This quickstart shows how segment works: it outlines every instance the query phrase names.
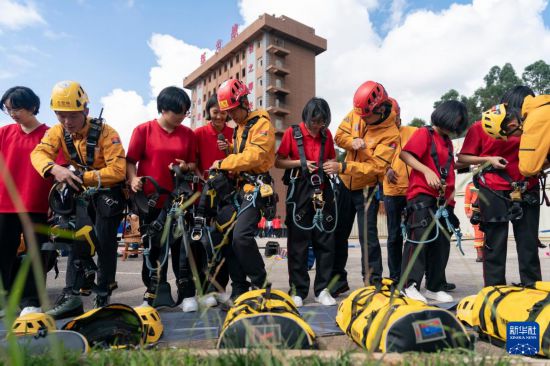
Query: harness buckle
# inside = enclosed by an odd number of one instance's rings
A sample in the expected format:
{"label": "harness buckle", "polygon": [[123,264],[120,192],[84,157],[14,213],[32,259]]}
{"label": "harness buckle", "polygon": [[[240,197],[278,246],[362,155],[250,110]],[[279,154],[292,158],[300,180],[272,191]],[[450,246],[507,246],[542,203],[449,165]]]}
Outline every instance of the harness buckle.
{"label": "harness buckle", "polygon": [[107,197],[108,198],[104,198],[104,201],[107,206],[111,207],[115,204],[119,202],[117,200],[116,202],[113,198]]}
{"label": "harness buckle", "polygon": [[324,200],[322,191],[316,191],[313,195],[313,206],[315,210],[322,210],[324,207],[325,202]]}
{"label": "harness buckle", "polygon": [[310,178],[310,180],[311,184],[315,187],[317,187],[321,185],[321,177],[317,174],[312,174]]}

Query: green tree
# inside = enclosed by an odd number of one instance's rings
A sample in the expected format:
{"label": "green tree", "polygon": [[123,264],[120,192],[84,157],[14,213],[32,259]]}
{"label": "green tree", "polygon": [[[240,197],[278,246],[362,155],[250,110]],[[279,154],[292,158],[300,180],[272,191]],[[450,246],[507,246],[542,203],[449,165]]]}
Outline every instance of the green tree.
{"label": "green tree", "polygon": [[440,100],[436,101],[433,106],[434,109],[438,107],[442,102],[447,101],[454,100],[458,100],[460,99],[460,95],[459,92],[454,89],[451,89],[443,95],[441,96]]}
{"label": "green tree", "polygon": [[522,75],[522,79],[526,85],[530,86],[536,94],[550,94],[550,66],[544,60],[540,60],[530,65],[526,66]]}
{"label": "green tree", "polygon": [[467,108],[469,121],[468,122],[468,126],[469,126],[479,119],[481,112],[478,107],[476,98],[472,97],[469,98],[463,95],[460,95],[459,92],[454,89],[452,89],[441,96],[440,100],[434,102],[434,108],[437,108],[442,102],[447,101],[454,100],[462,102]]}
{"label": "green tree", "polygon": [[523,84],[522,82],[518,77],[513,67],[510,63],[506,63],[501,69],[499,66],[493,66],[484,78],[485,86],[477,89],[472,97],[475,98],[476,105],[483,111],[498,103],[505,92],[515,86]]}
{"label": "green tree", "polygon": [[421,127],[426,126],[426,121],[420,118],[416,117],[408,124],[411,126],[417,127]]}

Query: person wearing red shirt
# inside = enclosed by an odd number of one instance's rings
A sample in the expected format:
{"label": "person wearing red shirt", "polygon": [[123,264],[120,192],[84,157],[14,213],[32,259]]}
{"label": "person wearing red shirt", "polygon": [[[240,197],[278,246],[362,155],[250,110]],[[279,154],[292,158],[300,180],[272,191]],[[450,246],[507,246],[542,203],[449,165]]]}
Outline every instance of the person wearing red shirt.
{"label": "person wearing red shirt", "polygon": [[464,202],[465,214],[471,221],[474,233],[474,246],[476,250],[477,254],[476,262],[483,262],[483,257],[484,235],[480,228],[480,223],[475,223],[479,218],[474,217],[476,210],[479,215],[479,205],[478,194],[479,190],[472,181],[466,187],[464,193]]}
{"label": "person wearing red shirt", "polygon": [[[332,184],[324,170],[324,164],[335,161],[335,153],[333,139],[328,127],[331,117],[329,105],[323,98],[312,98],[305,106],[302,113],[303,122],[286,130],[282,138],[277,154],[275,166],[286,170],[283,182],[288,185],[286,213],[286,224],[288,228],[288,238],[287,242],[288,256],[289,283],[296,307],[302,307],[304,299],[308,296],[310,282],[307,265],[308,253],[308,243],[312,243],[317,262],[317,267],[314,285],[315,300],[324,305],[336,305],[336,301],[331,295],[329,290],[334,252],[334,231],[336,223],[336,208]],[[320,202],[317,209],[313,207]]]}
{"label": "person wearing red shirt", "polygon": [[213,162],[225,158],[228,152],[217,148],[217,142],[222,134],[227,143],[231,144],[232,141],[233,129],[226,124],[228,117],[227,111],[221,111],[219,107],[215,92],[208,100],[205,107],[206,114],[206,118],[209,122],[204,126],[195,129],[197,157],[197,169],[205,179],[208,177],[208,171]]}
{"label": "person wearing red shirt", "polygon": [[[478,121],[469,129],[459,156],[459,161],[468,164],[480,164],[485,167],[477,178],[479,186],[479,205],[482,229],[485,233],[485,243],[483,269],[485,286],[506,285],[506,263],[509,223],[512,223],[518,256],[520,277],[521,284],[528,285],[541,280],[541,270],[538,252],[538,228],[540,215],[538,179],[536,177],[526,178],[521,175],[519,167],[520,137],[510,135],[506,141],[492,138],[483,131],[482,122]],[[533,90],[525,86],[518,86],[507,92],[500,101],[511,108],[521,108],[516,104],[528,95],[534,96]],[[511,200],[512,185],[525,185],[525,191],[521,192],[522,202],[515,204]]]}
{"label": "person wearing red shirt", "polygon": [[[227,111],[220,111],[216,93],[214,93],[208,100],[205,107],[207,121],[209,121],[207,125],[195,129],[197,162],[197,175],[203,176],[203,178],[208,179],[209,173],[209,169],[214,161],[224,159],[228,154],[229,150],[219,149],[217,144],[220,139],[220,135],[223,136],[223,140],[228,144],[232,143],[233,128],[229,127],[226,122],[229,120]],[[219,262],[214,264],[215,272],[215,277],[211,279],[209,288],[204,289],[206,292],[215,291],[219,291],[216,293],[211,293],[201,299],[201,303],[210,306],[215,306],[218,301],[216,297],[222,300],[228,297],[226,294],[220,291],[225,289],[229,281],[228,265],[227,260],[227,251],[231,250],[230,246],[223,246],[221,250],[221,254],[218,258]],[[205,263],[201,263],[201,269]]]}
{"label": "person wearing red shirt", "polygon": [[[152,176],[162,188],[170,192],[174,189],[173,179],[170,169],[173,164],[178,164],[183,171],[193,171],[195,167],[196,155],[195,136],[192,130],[181,124],[188,114],[191,102],[184,90],[176,87],[167,87],[161,91],[157,98],[157,109],[161,117],[157,119],[143,123],[134,129],[130,142],[127,155],[127,178],[133,193],[143,190],[146,195],[153,193],[154,189],[152,185],[142,183],[141,176]],[[192,276],[190,272],[185,279],[180,279],[183,286],[178,290],[183,292],[185,298],[182,305],[184,311],[195,311],[199,308],[195,296],[195,287],[192,280]],[[158,201],[154,209],[150,209],[147,215],[140,215],[141,225],[148,225],[158,217],[168,195],[162,195]],[[142,279],[148,289],[144,296],[144,301],[148,303],[153,299],[149,290],[155,285],[151,283],[151,275],[144,258],[142,269]],[[172,256],[172,267],[176,276],[180,278],[179,257],[181,241],[175,241],[171,248]],[[153,246],[150,250],[150,263],[156,263],[160,253],[158,246]],[[159,283],[166,281],[167,263],[161,270]]]}
{"label": "person wearing red shirt", "polygon": [[265,235],[266,220],[265,217],[262,217],[258,223],[258,232],[259,230],[258,236],[260,237],[264,237]]}
{"label": "person wearing red shirt", "polygon": [[[0,258],[0,267],[2,283],[9,296],[16,274],[14,267],[21,235],[24,234],[27,245],[32,241],[24,232],[20,214],[27,214],[34,225],[47,225],[48,202],[48,195],[53,183],[51,179],[46,180],[41,177],[31,164],[30,155],[33,150],[39,143],[48,129],[46,125],[39,122],[35,116],[39,113],[40,101],[38,97],[31,89],[26,87],[16,86],[7,90],[0,100],[0,108],[16,122],[0,128],[0,156],[3,160],[3,171],[11,178],[5,179],[0,179],[0,236],[2,240],[2,254]],[[27,278],[20,304],[22,308],[21,315],[37,312],[42,312],[36,289],[36,282],[32,269]],[[22,203],[22,207],[18,206],[16,198],[11,195],[7,188],[11,179]],[[49,240],[46,235],[37,234],[34,241],[39,245]],[[51,254],[47,252],[42,252],[43,269]]]}
{"label": "person wearing red shirt", "polygon": [[[445,302],[453,301],[453,297],[445,292],[445,270],[449,256],[450,238],[446,221],[443,217],[433,224],[433,215],[443,209],[447,209],[450,221],[454,228],[459,228],[458,218],[454,214],[455,167],[451,137],[461,135],[467,127],[468,119],[465,105],[457,101],[447,101],[440,104],[431,115],[432,126],[418,129],[403,148],[399,157],[412,168],[407,193],[407,240],[403,249],[402,276],[411,267],[404,283],[404,292],[406,296],[422,301],[427,302],[426,297],[435,300]],[[423,275],[426,274],[426,292],[424,297],[419,291]],[[413,260],[413,256],[416,251],[418,256]]]}

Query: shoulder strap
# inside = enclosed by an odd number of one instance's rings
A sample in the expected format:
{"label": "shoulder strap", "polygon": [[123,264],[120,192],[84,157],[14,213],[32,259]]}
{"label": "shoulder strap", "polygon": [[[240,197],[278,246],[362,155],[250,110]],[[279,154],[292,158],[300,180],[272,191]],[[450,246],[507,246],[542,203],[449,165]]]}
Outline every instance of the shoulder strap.
{"label": "shoulder strap", "polygon": [[83,164],[78,154],[72,138],[68,131],[64,130],[64,140],[71,159],[71,160],[76,162],[78,165],[82,166]]}
{"label": "shoulder strap", "polygon": [[326,129],[322,129],[320,133],[321,133],[321,142],[319,158],[319,175],[321,179],[321,183],[323,182],[324,172],[322,168],[323,166],[324,160],[324,156],[326,145],[327,134],[326,133]]}
{"label": "shoulder strap", "polygon": [[300,125],[292,125],[293,132],[293,136],[298,148],[298,150],[300,161],[301,168],[302,172],[302,176],[305,177],[308,171],[307,166],[307,160],[305,154],[304,146],[303,141],[303,135],[299,126]]}
{"label": "shoulder strap", "polygon": [[88,133],[86,144],[86,165],[91,167],[93,165],[95,154],[95,150],[101,133],[103,121],[100,117],[96,119],[90,119],[90,127]]}
{"label": "shoulder strap", "polygon": [[431,156],[435,164],[437,170],[439,171],[442,181],[446,181],[453,158],[452,144],[449,138],[445,138],[446,142],[451,145],[448,148],[448,158],[446,163],[444,167],[441,167],[438,156],[436,144],[435,145],[434,132],[432,126],[426,126],[425,128],[429,131],[431,138]]}
{"label": "shoulder strap", "polygon": [[234,152],[235,154],[243,152],[246,145],[246,143],[248,136],[250,128],[259,120],[260,116],[256,116],[248,121],[245,127],[241,136],[240,146],[237,148],[236,140],[237,130],[237,129],[234,130],[234,134],[233,138],[234,144]]}

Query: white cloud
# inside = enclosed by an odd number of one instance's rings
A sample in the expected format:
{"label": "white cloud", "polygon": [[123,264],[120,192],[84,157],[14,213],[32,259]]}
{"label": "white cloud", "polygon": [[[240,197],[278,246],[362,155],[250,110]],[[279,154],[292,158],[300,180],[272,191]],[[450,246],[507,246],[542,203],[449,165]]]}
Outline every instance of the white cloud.
{"label": "white cloud", "polygon": [[46,23],[38,11],[33,3],[29,2],[23,3],[12,0],[0,0],[0,28],[3,28],[11,30],[18,30],[30,26],[38,25]]}
{"label": "white cloud", "polygon": [[393,13],[397,22],[383,39],[373,29],[368,13],[379,4],[357,0],[345,0],[337,2],[326,2],[319,6],[319,0],[268,0],[260,2],[253,0],[241,0],[239,5],[241,13],[247,24],[257,19],[258,15],[264,13],[288,16],[315,28],[317,34],[328,40],[328,50],[317,57],[317,94],[327,99],[331,105],[335,122],[331,129],[336,128],[339,121],[351,108],[352,97],[355,90],[363,81],[370,79],[380,81],[401,104],[404,122],[416,117],[428,118],[431,113],[433,104],[443,93],[452,88],[459,90],[462,94],[469,95],[482,84],[483,77],[491,66],[511,62],[519,73],[528,64],[540,59],[548,59],[550,52],[550,32],[544,25],[541,15],[547,4],[547,0],[474,0],[471,4],[461,5],[455,4],[440,12],[421,10],[400,16],[399,12],[405,4],[394,0]]}
{"label": "white cloud", "polygon": [[[126,91],[119,89],[114,90],[107,96],[100,99],[104,107],[104,115],[108,123],[120,133],[123,144],[127,148],[133,130],[138,124],[157,117],[156,104],[156,97],[163,88],[170,86],[182,87],[184,77],[200,65],[200,56],[204,51],[208,55],[213,54],[212,50],[204,49],[188,44],[169,35],[153,34],[148,44],[157,58],[157,65],[150,70],[150,81],[151,93],[144,98],[134,91]],[[190,120],[186,119],[183,124],[188,124]]]}
{"label": "white cloud", "polygon": [[43,33],[43,35],[47,38],[51,40],[56,40],[68,38],[72,37],[67,33],[63,32],[57,32],[50,29],[46,29]]}
{"label": "white cloud", "polygon": [[123,145],[127,148],[134,127],[141,123],[156,117],[156,103],[152,100],[145,104],[143,98],[134,91],[127,91],[120,89],[115,89],[108,95],[101,98],[101,103],[104,108],[103,116],[108,124],[115,128],[120,135]]}
{"label": "white cloud", "polygon": [[399,25],[401,22],[405,13],[405,9],[407,4],[405,0],[393,0],[391,4],[390,12],[390,16],[388,20],[384,25],[385,30],[391,29]]}

